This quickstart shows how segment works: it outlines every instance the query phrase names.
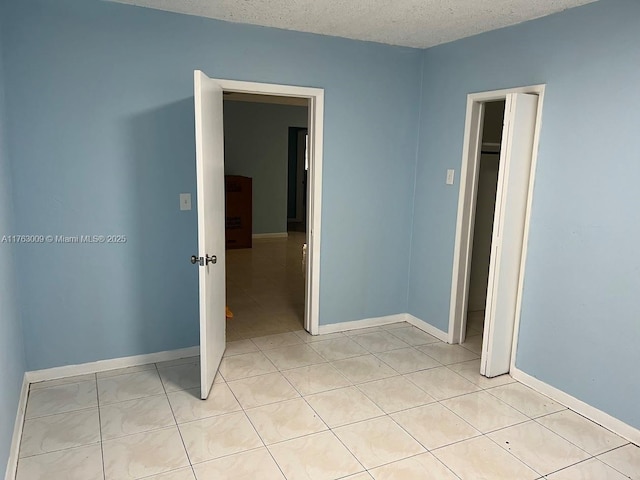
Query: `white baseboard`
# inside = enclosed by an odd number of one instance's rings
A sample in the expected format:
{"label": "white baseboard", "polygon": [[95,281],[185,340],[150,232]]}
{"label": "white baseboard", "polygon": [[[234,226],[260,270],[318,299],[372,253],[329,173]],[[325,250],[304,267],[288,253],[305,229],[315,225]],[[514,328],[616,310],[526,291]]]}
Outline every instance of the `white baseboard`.
{"label": "white baseboard", "polygon": [[71,365],[27,372],[25,376],[29,383],[33,383],[38,382],[57,379],[72,376],[81,375],[146,364],[172,360],[199,355],[199,346],[195,346],[182,349],[145,354],[98,361],[75,365]]}
{"label": "white baseboard", "polygon": [[15,479],[19,455],[19,449],[21,442],[24,421],[29,389],[29,382],[26,373],[23,377],[23,381],[20,394],[14,428],[5,475],[5,480],[13,480]]}
{"label": "white baseboard", "polygon": [[640,430],[627,424],[616,418],[536,378],[513,366],[510,373],[513,378],[522,383],[560,403],[579,414],[589,419],[626,439],[635,444],[640,446]]}
{"label": "white baseboard", "polygon": [[268,233],[252,234],[252,238],[255,240],[264,239],[287,238],[288,236],[288,232],[277,232],[275,233]]}
{"label": "white baseboard", "polygon": [[443,331],[424,321],[408,313],[404,315],[406,316],[405,321],[425,332],[433,336],[446,343],[449,343],[449,337],[448,333]]}
{"label": "white baseboard", "polygon": [[408,313],[403,313],[391,315],[364,319],[332,324],[320,325],[319,330],[319,334],[324,334],[348,331],[358,329],[386,325],[401,322],[406,322],[435,337],[444,342],[448,342],[448,334],[426,322]]}
{"label": "white baseboard", "polygon": [[339,323],[322,325],[319,326],[319,335],[347,331],[358,329],[378,326],[405,321],[405,314],[397,314],[391,315],[364,319]]}

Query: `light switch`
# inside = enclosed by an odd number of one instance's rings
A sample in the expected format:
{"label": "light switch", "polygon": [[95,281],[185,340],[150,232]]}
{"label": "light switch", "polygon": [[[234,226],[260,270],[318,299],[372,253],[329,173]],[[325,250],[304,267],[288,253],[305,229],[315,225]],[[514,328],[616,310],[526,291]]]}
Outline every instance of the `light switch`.
{"label": "light switch", "polygon": [[191,210],[191,194],[189,193],[182,193],[179,195],[180,201],[180,210],[183,211]]}
{"label": "light switch", "polygon": [[455,170],[453,169],[448,169],[447,171],[446,180],[446,184],[449,185],[453,185],[454,183],[454,178]]}

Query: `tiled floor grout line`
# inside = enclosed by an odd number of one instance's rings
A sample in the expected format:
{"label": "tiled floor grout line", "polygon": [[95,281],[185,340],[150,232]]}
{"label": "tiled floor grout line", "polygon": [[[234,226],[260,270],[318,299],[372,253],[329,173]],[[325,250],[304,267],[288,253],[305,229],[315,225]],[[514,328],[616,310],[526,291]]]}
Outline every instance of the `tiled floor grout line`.
{"label": "tiled floor grout line", "polygon": [[[372,470],[397,463],[397,462],[418,457],[425,454],[429,454],[433,456],[435,460],[441,464],[454,476],[459,479],[461,478],[454,472],[445,464],[437,457],[433,454],[431,450],[427,449],[423,446],[425,445],[419,444],[425,448],[426,452],[423,452],[405,457],[400,460],[396,460],[379,465],[369,470],[367,470],[368,474]],[[399,426],[404,430],[404,429],[400,424]]]}
{"label": "tiled floor grout line", "polygon": [[173,417],[175,423],[175,427],[180,437],[185,453],[187,460],[195,478],[196,476],[192,461],[183,436],[178,423],[177,419],[175,415],[174,408],[169,399],[164,382],[160,373],[159,368],[156,362],[155,365],[156,372],[160,380],[164,393],[164,395],[168,404]]}
{"label": "tiled floor grout line", "polygon": [[[236,401],[247,419],[252,426],[256,434],[261,441],[265,449],[281,473],[286,480],[286,476],[282,468],[273,455],[271,451],[268,447],[265,441],[260,434],[257,429],[255,425],[252,421],[250,417],[247,413],[245,408],[242,404],[233,390],[229,388]],[[288,379],[283,376],[288,383]],[[295,389],[293,385],[290,386]],[[281,372],[278,370],[279,374]]]}
{"label": "tiled floor grout line", "polygon": [[98,420],[100,443],[101,455],[103,478],[103,480],[106,480],[106,467],[104,457],[104,447],[103,443],[104,441],[102,431],[101,411],[100,398],[98,387],[98,382],[97,373],[95,373],[94,376],[96,387],[96,397],[98,413]]}
{"label": "tiled floor grout line", "polygon": [[[347,425],[342,425],[334,427],[329,426],[323,419],[323,421],[327,426],[329,430],[328,430],[353,457],[360,465],[363,469],[363,471],[368,473],[368,469],[364,465],[361,460],[358,459],[354,452],[352,452],[349,448],[342,440],[333,429],[337,428],[341,428]],[[310,406],[322,421],[322,418],[316,410],[310,405],[309,406]],[[341,478],[344,478],[350,476],[349,474],[345,476]],[[381,416],[373,418],[381,418]],[[354,422],[357,423],[359,422]]]}
{"label": "tiled floor grout line", "polygon": [[[527,463],[523,460],[519,458],[512,452],[508,450],[502,445],[500,444],[488,435],[488,433],[494,433],[494,432],[515,426],[511,424],[511,426],[490,432],[489,432],[486,434],[483,433],[483,436],[496,445],[516,460],[529,468],[542,478],[546,475],[537,470],[532,466]],[[522,422],[519,424],[526,423],[532,419],[530,419],[526,422]]]}
{"label": "tiled floor grout line", "polygon": [[629,445],[634,445],[630,442],[626,444],[625,444],[603,453],[599,454],[598,455],[593,457],[599,460],[603,463],[604,463],[617,472],[626,477],[628,475],[623,472],[619,470],[615,467],[614,466],[609,464],[603,460],[600,460],[598,457],[605,454],[604,453],[609,453],[609,452],[623,448]]}

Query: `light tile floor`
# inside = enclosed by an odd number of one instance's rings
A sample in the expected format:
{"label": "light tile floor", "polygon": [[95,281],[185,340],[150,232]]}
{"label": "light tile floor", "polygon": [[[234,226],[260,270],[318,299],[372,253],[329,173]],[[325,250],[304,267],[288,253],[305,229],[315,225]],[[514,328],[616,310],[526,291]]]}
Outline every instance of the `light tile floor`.
{"label": "light tile floor", "polygon": [[227,321],[227,340],[237,340],[303,329],[304,316],[305,282],[302,264],[302,248],[305,241],[305,234],[300,232],[289,232],[288,238],[261,239],[253,241],[253,248],[226,250],[227,302],[234,314],[234,318]]}
{"label": "light tile floor", "polygon": [[461,346],[448,346],[405,323],[312,338],[302,330],[229,342],[209,400],[198,400],[199,365],[196,357],[31,385],[17,476],[18,480],[108,480],[133,479],[192,480],[298,479],[403,480],[421,479],[454,480],[499,479],[600,480],[640,479],[640,448],[506,376],[489,379],[480,376],[478,354]]}

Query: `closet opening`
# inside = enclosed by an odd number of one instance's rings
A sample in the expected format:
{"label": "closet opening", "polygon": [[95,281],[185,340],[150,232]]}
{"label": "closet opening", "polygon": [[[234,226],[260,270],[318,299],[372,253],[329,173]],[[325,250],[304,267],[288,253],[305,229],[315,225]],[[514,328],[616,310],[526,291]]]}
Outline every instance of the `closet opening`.
{"label": "closet opening", "polygon": [[464,346],[480,355],[482,351],[482,340],[484,329],[492,238],[500,162],[500,155],[505,105],[505,100],[493,102],[487,102],[484,106],[484,118],[482,124],[482,137],[473,227],[469,284],[468,303],[466,313],[466,328]]}
{"label": "closet opening", "polygon": [[465,130],[452,279],[448,343],[459,343],[481,355],[479,367],[481,375],[492,377],[510,372],[515,363],[522,289],[525,267],[528,233],[544,93],[544,84],[468,95]]}

